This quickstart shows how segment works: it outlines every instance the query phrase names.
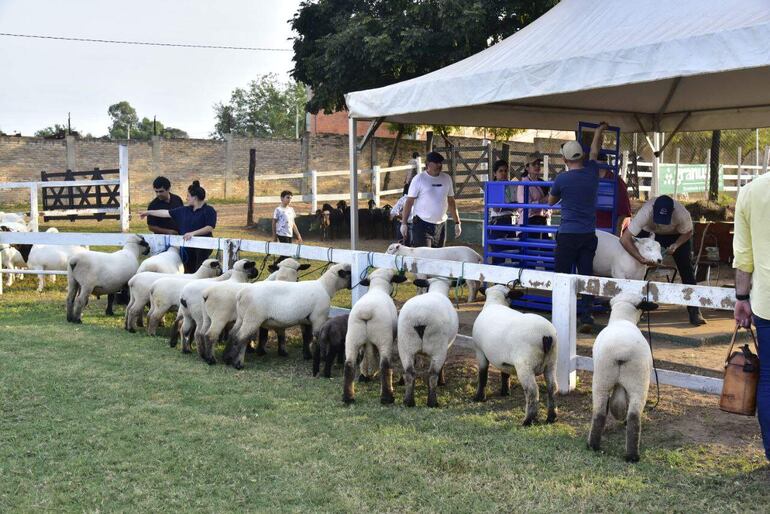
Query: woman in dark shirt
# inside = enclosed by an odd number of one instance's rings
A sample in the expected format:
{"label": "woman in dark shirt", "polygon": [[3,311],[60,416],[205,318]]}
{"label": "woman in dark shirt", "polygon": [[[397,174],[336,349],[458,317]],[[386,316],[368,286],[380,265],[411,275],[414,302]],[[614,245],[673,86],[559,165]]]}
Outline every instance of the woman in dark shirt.
{"label": "woman in dark shirt", "polygon": [[[183,239],[187,241],[193,237],[212,237],[213,231],[216,226],[217,214],[214,208],[205,203],[206,191],[200,186],[199,181],[194,181],[188,188],[187,206],[180,207],[169,210],[150,210],[139,213],[141,217],[152,216],[173,219],[179,227],[179,233],[183,235]],[[185,273],[195,273],[202,262],[210,256],[212,250],[185,247],[182,253],[185,270]]]}

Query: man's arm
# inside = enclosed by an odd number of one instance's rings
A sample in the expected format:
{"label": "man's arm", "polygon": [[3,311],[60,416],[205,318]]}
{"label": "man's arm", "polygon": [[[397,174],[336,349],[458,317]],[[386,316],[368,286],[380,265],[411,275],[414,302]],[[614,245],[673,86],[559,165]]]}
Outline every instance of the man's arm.
{"label": "man's arm", "polygon": [[601,122],[598,127],[594,133],[589,155],[589,160],[596,160],[598,157],[601,148],[603,132],[609,125],[605,122]]}
{"label": "man's arm", "polygon": [[634,237],[631,233],[630,230],[626,230],[622,235],[620,239],[621,244],[626,251],[639,262],[648,266],[653,266],[657,264],[652,261],[644,259],[638,250],[634,242]]}
{"label": "man's arm", "polygon": [[672,255],[676,251],[684,244],[692,238],[693,234],[693,229],[683,234],[680,234],[676,241],[668,248],[668,253]]}
{"label": "man's arm", "polygon": [[171,218],[169,211],[170,210],[161,209],[157,210],[152,210],[142,211],[139,213],[142,220],[148,216],[153,216],[161,218]]}
{"label": "man's arm", "polygon": [[295,234],[296,232],[298,242],[300,242],[300,244],[303,240],[299,230],[296,224],[296,222],[293,222],[293,230]]}
{"label": "man's arm", "polygon": [[548,204],[550,205],[554,205],[560,201],[560,198],[561,197],[550,194],[548,196]]}
{"label": "man's arm", "polygon": [[274,217],[272,220],[272,239],[275,241],[277,241],[276,227],[277,221]]}
{"label": "man's arm", "polygon": [[402,218],[402,225],[406,225],[408,223],[415,199],[415,198],[411,197],[407,197],[406,201],[405,201],[401,216]]}
{"label": "man's arm", "polygon": [[214,229],[210,224],[201,228],[187,233],[183,235],[184,240],[188,240],[192,237],[204,235],[212,233]]}
{"label": "man's arm", "polygon": [[[734,219],[734,236],[733,245],[736,295],[749,295],[751,290],[752,276],[754,269],[753,242],[750,227],[749,212],[746,205],[746,190],[744,189],[738,195]],[[737,325],[746,328],[750,328],[752,319],[752,308],[749,300],[736,300],[734,315]]]}
{"label": "man's arm", "polygon": [[454,220],[456,225],[460,225],[461,223],[458,209],[457,208],[455,198],[452,196],[447,197],[449,210]]}

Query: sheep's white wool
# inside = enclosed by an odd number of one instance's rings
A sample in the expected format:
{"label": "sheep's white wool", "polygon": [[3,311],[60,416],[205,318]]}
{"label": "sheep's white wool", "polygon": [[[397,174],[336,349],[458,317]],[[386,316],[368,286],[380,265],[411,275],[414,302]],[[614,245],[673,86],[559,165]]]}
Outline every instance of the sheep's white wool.
{"label": "sheep's white wool", "polygon": [[539,395],[535,375],[543,374],[546,380],[548,396],[548,423],[556,419],[556,409],[554,395],[557,389],[556,372],[557,348],[557,336],[555,328],[548,320],[538,315],[520,313],[510,307],[510,301],[507,296],[508,290],[505,286],[497,285],[486,290],[486,301],[482,310],[475,321],[472,332],[479,369],[479,387],[476,397],[479,402],[484,399],[488,367],[490,363],[505,373],[503,390],[507,392],[507,382],[511,369],[515,369],[519,381],[525,392],[527,413],[524,422],[525,426],[530,424],[537,418]]}
{"label": "sheep's white wool", "polygon": [[155,282],[161,279],[171,277],[183,278],[185,281],[190,280],[217,277],[221,272],[221,265],[216,259],[208,259],[202,263],[198,270],[192,274],[179,275],[175,272],[168,273],[149,271],[139,272],[129,280],[128,284],[130,292],[130,298],[129,303],[126,309],[125,324],[125,329],[133,332],[141,320],[145,307],[150,303],[151,297],[151,288]]}
{"label": "sheep's white wool", "polygon": [[648,391],[653,363],[651,351],[648,343],[637,325],[642,312],[638,307],[644,299],[638,295],[624,293],[611,299],[611,314],[608,326],[599,333],[593,347],[593,360],[594,366],[592,392],[593,398],[593,417],[592,426],[589,436],[589,446],[598,450],[608,408],[613,417],[627,422],[626,460],[635,461],[639,459],[639,441],[641,413],[647,400]]}
{"label": "sheep's white wool", "polygon": [[417,354],[424,354],[430,359],[429,372],[429,387],[428,406],[432,407],[437,406],[436,389],[441,371],[444,365],[449,347],[453,344],[459,329],[459,321],[457,313],[448,296],[451,281],[441,278],[434,278],[429,280],[430,285],[426,294],[413,297],[404,304],[398,316],[398,351],[405,375],[406,391],[404,403],[408,406],[414,406],[415,359]]}
{"label": "sheep's white wool", "polygon": [[[258,282],[242,289],[237,295],[237,317],[232,348],[225,356],[225,360],[238,369],[242,368],[247,343],[256,335],[260,327],[272,329],[283,328],[299,325],[311,326],[314,336],[328,317],[332,297],[339,290],[350,286],[350,264],[335,264],[317,280],[299,282],[267,281]],[[307,339],[303,349],[306,357],[310,357]]]}
{"label": "sheep's white wool", "polygon": [[[178,310],[182,288],[192,280],[206,281],[212,283],[229,279],[232,272],[231,270],[218,276],[212,276],[198,278],[194,275],[174,275],[166,276],[155,281],[150,287],[150,309],[148,315],[147,333],[154,336],[164,315],[171,310]],[[216,273],[221,273],[221,267],[215,259],[207,259],[200,267],[216,268]],[[182,319],[178,314],[171,334],[177,334]]]}
{"label": "sheep's white wool", "polygon": [[[30,270],[44,270],[67,271],[67,267],[69,260],[73,255],[89,250],[89,246],[65,245],[50,245],[36,244],[32,246],[29,255],[27,265]],[[46,275],[38,275],[38,276],[38,285],[37,292],[43,292]],[[59,233],[55,227],[51,227],[45,231],[48,233]],[[50,275],[50,280],[53,284],[56,279],[56,275]]]}
{"label": "sheep's white wool", "polygon": [[[437,259],[479,264],[483,262],[482,257],[471,248],[463,246],[452,246],[440,248],[419,247],[415,248],[408,247],[402,244],[394,243],[389,246],[386,253],[392,255],[400,255],[420,258]],[[480,287],[480,282],[473,280],[467,280],[469,291],[467,302],[474,302]]]}
{"label": "sheep's white wool", "polygon": [[[618,237],[605,231],[597,230],[598,245],[593,262],[593,271],[596,276],[600,276],[624,279],[640,280],[644,279],[647,267],[638,261],[624,249]],[[661,245],[655,240],[654,234],[648,238],[635,239],[635,244],[642,257],[657,263],[662,262]]]}
{"label": "sheep's white wool", "polygon": [[[6,244],[3,248],[0,248],[0,268],[11,270],[20,269],[27,267],[27,263],[25,263],[22,255],[17,249]],[[6,285],[9,286],[13,285],[14,281],[14,276],[19,279],[23,278],[23,274],[16,274],[12,273],[7,273]]]}
{"label": "sheep's white wool", "polygon": [[150,247],[140,235],[129,235],[122,249],[113,253],[104,253],[87,250],[76,254],[70,257],[68,265],[68,283],[67,316],[68,321],[80,322],[82,311],[87,304],[89,296],[93,293],[99,295],[116,293],[122,289],[136,272],[139,266],[138,257],[148,252]]}
{"label": "sheep's white wool", "polygon": [[180,249],[171,245],[167,250],[144,260],[139,267],[138,272],[143,272],[147,271],[168,274],[184,274],[184,266],[180,254]]}

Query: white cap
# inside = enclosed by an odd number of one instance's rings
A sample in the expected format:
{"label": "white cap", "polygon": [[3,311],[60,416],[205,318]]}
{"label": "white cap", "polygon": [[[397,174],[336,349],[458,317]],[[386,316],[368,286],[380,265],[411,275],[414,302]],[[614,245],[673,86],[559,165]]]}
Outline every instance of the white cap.
{"label": "white cap", "polygon": [[575,141],[569,141],[561,146],[561,153],[564,159],[572,161],[580,160],[583,156],[583,151],[582,147],[579,142]]}

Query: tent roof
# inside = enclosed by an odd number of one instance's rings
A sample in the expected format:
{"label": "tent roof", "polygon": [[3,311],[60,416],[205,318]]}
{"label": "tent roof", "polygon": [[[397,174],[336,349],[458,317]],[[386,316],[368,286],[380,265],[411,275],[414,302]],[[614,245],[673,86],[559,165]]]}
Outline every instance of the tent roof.
{"label": "tent roof", "polygon": [[359,119],[383,118],[389,122],[573,130],[579,120],[605,120],[625,131],[673,130],[684,120],[680,130],[707,130],[723,128],[750,128],[770,126],[770,0],[565,0],[519,32],[477,54],[429,74],[385,87],[346,94],[350,116]]}

